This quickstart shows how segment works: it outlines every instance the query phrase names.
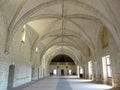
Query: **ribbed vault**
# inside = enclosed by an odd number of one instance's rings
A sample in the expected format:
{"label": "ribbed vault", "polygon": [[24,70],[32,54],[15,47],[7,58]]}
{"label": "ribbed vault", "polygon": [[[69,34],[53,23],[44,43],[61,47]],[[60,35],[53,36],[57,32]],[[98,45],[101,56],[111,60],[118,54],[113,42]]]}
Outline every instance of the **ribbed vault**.
{"label": "ribbed vault", "polygon": [[[83,63],[83,62],[80,57],[85,58],[89,57],[88,51],[90,50],[91,55],[94,55],[97,47],[97,42],[99,34],[103,29],[103,27],[105,27],[110,31],[114,38],[119,48],[120,41],[118,35],[119,35],[118,26],[114,24],[111,18],[112,17],[113,18],[111,11],[110,13],[110,8],[106,10],[107,1],[103,0],[34,0],[36,1],[30,0],[24,0],[18,1],[18,0],[15,2],[10,2],[9,6],[10,5],[14,4],[16,7],[16,9],[11,7],[11,10],[15,12],[10,14],[12,18],[10,20],[7,16],[6,18],[9,20],[8,25],[8,33],[6,43],[5,52],[9,52],[12,41],[15,36],[16,32],[21,30],[23,27],[23,25],[27,25],[26,26],[31,28],[33,31],[37,33],[36,38],[32,38],[31,49],[31,54],[33,54],[35,48],[44,45],[44,48],[39,52],[40,58],[40,65],[44,60],[46,58],[45,62],[49,62],[55,55],[58,55],[56,53],[60,54],[65,53],[69,56],[74,57],[72,58],[76,57],[75,62],[79,62]],[[7,4],[6,3],[2,1],[0,1],[3,5],[0,6],[3,7]],[[7,8],[5,11],[6,15],[7,13]],[[48,59],[45,57],[49,57]],[[104,7],[105,9],[102,8]],[[54,55],[49,55],[52,54]]]}

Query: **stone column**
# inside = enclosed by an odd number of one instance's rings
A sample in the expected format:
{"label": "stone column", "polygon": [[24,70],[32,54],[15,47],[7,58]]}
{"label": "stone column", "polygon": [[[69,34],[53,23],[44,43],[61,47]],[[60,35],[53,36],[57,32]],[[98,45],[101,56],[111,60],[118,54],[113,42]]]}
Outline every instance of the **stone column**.
{"label": "stone column", "polygon": [[102,58],[101,53],[100,53],[96,54],[96,56],[94,57],[93,66],[93,82],[102,83],[103,78],[102,80],[103,77],[101,76],[103,76],[102,69]]}
{"label": "stone column", "polygon": [[80,75],[80,71],[79,73],[80,69],[79,67],[81,66],[77,65],[77,75],[79,79]]}
{"label": "stone column", "polygon": [[88,64],[87,64],[83,67],[85,67],[84,74],[86,79],[88,79]]}
{"label": "stone column", "polygon": [[119,53],[113,54],[111,55],[112,63],[112,67],[113,79],[113,83],[112,81],[113,85],[113,88],[117,88],[118,89],[119,87],[119,90],[120,90],[120,52]]}

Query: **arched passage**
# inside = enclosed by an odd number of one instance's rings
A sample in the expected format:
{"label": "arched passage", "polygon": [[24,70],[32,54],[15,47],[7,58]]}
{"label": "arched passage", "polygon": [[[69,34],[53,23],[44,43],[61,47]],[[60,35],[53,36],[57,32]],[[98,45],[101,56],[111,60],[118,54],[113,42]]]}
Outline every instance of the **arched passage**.
{"label": "arched passage", "polygon": [[[120,12],[118,12],[120,7],[120,0],[93,0],[95,1],[89,0],[14,0],[16,1],[8,0],[0,0],[0,37],[1,35],[0,42],[1,40],[0,47],[0,90],[6,90],[8,83],[8,87],[12,87],[12,86],[16,87],[22,85],[31,81],[31,78],[34,80],[48,76],[49,69],[49,65],[53,57],[57,55],[64,54],[72,58],[76,66],[81,66],[84,70],[84,74],[86,79],[93,77],[94,81],[97,82],[111,84],[112,81],[115,87],[120,87],[120,79],[119,81],[120,73],[120,41],[119,37],[120,33],[119,29],[120,19]],[[68,75],[62,67],[59,72],[59,75]],[[8,69],[9,65],[14,63],[14,66],[10,66],[9,73],[9,78],[8,75]],[[71,69],[68,74],[70,75],[72,74]],[[112,68],[112,75],[110,69],[110,65]],[[10,52],[8,53],[3,53],[5,48],[5,52]],[[59,66],[57,67],[58,63],[56,67],[57,69],[61,67]],[[15,78],[14,75],[14,69],[15,67]],[[69,64],[65,63],[65,66]],[[11,78],[11,72],[13,72]],[[31,77],[31,72],[33,73]],[[95,88],[91,90],[96,90]]]}
{"label": "arched passage", "polygon": [[[10,31],[8,39],[8,43],[6,45],[6,50],[5,51],[7,52],[9,48],[9,44],[11,43],[12,37],[13,39],[15,32],[19,29],[17,28],[21,26],[21,23],[23,25],[29,21],[30,18],[34,13],[39,11],[41,7],[41,10],[43,8],[47,8],[45,7],[51,6],[56,4],[60,4],[63,2],[60,0],[57,1],[50,1],[46,3],[41,4],[37,6],[33,9],[26,13],[24,13],[26,14],[22,16],[15,25],[16,26],[10,26],[14,28],[10,28]],[[117,37],[114,36],[118,36],[117,35],[116,31],[115,33],[116,30],[109,20],[104,16],[105,15],[100,12],[100,11],[89,5],[80,1],[66,0],[68,1],[64,1],[70,4],[76,4],[76,6],[84,8],[84,9],[89,11],[89,10],[94,13],[96,13],[96,17],[98,17],[99,21],[101,18],[101,20],[106,26],[110,28],[110,32],[111,31],[112,31],[111,29],[113,29],[113,32],[114,37],[116,38],[115,41],[117,38],[118,42],[117,42],[119,46],[119,40]],[[24,24],[23,23],[24,21]]]}
{"label": "arched passage", "polygon": [[[43,58],[47,61],[45,62],[49,64],[52,58],[57,55],[65,53],[63,54],[65,54],[69,56],[71,56],[72,60],[74,58],[75,65],[76,63],[77,65],[79,61],[79,57],[78,54],[77,56],[75,52],[73,55],[73,51],[78,49],[75,49],[77,48],[67,46],[66,48],[66,46],[60,47],[62,46],[58,46],[56,47],[52,47],[47,51],[46,52],[41,60],[41,64],[43,64],[42,61],[43,63]],[[50,56],[49,58],[47,57]],[[63,47],[63,51],[62,49]],[[50,53],[51,53],[51,54],[50,55]]]}
{"label": "arched passage", "polygon": [[76,75],[77,73],[76,66],[73,60],[68,56],[64,54],[60,54],[60,55],[55,56],[51,61],[49,65],[49,71],[50,75],[66,75],[64,76],[69,75]]}

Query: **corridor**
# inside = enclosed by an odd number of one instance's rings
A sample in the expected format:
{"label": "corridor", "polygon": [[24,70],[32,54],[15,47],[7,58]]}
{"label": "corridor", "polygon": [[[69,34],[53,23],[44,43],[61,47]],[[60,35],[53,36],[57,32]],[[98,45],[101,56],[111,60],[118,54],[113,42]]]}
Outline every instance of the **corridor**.
{"label": "corridor", "polygon": [[31,83],[18,87],[19,88],[9,89],[10,90],[109,90],[113,87],[107,85],[99,84],[94,84],[90,82],[92,81],[85,79],[79,79],[75,76],[52,76],[48,77],[44,79],[40,80],[30,84]]}

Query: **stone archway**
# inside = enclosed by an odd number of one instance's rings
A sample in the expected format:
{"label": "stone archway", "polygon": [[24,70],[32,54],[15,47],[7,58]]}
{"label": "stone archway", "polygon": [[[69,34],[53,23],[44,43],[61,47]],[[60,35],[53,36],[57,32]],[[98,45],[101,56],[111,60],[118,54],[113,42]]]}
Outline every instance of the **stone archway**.
{"label": "stone archway", "polygon": [[[49,72],[52,73],[54,69],[55,70],[57,71],[56,75],[62,75],[62,76],[66,75],[64,76],[69,75],[68,72],[69,70],[73,71],[71,73],[71,75],[77,75],[77,67],[74,61],[75,60],[71,60],[73,59],[68,56],[64,54],[62,54],[55,56],[51,61],[49,67]],[[54,74],[54,73],[53,72],[53,74]]]}

